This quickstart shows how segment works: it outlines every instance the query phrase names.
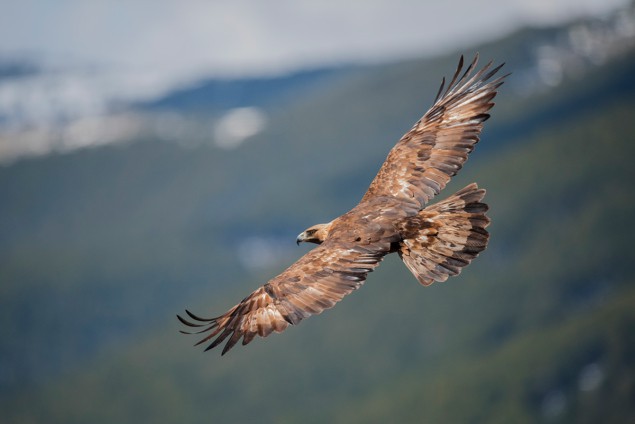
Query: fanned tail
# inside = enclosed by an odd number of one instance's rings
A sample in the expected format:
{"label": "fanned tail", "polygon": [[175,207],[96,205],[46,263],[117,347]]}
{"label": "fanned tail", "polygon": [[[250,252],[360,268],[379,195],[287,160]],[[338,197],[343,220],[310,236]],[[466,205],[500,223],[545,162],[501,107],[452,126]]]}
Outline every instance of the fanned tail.
{"label": "fanned tail", "polygon": [[450,276],[456,275],[487,247],[489,234],[485,229],[491,221],[485,214],[489,207],[481,201],[485,194],[485,189],[479,189],[474,182],[447,199],[427,208],[403,226],[403,240],[400,244],[399,254],[405,264],[421,284],[427,286],[436,281],[444,281]]}

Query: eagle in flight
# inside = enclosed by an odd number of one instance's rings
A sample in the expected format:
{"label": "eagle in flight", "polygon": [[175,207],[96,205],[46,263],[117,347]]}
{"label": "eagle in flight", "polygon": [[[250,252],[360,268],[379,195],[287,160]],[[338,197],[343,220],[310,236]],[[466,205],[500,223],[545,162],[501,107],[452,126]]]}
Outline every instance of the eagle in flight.
{"label": "eagle in flight", "polygon": [[463,56],[446,90],[444,77],[433,105],[394,146],[358,205],[348,212],[327,223],[314,225],[298,235],[297,242],[310,242],[318,245],[283,272],[256,290],[227,312],[215,318],[202,318],[186,310],[189,319],[176,316],[185,325],[194,329],[186,334],[205,334],[196,345],[210,341],[207,351],[227,340],[222,353],[226,353],[242,338],[242,345],[250,343],[256,335],[266,337],[273,332],[280,332],[310,316],[332,307],[346,295],[359,288],[387,254],[396,252],[419,282],[425,286],[457,274],[487,247],[489,235],[486,229],[490,221],[485,214],[489,207],[482,200],[486,191],[473,183],[443,201],[426,207],[427,203],[444,188],[452,176],[458,172],[475,146],[498,89],[507,75],[491,80],[503,65],[492,69],[492,61],[475,73],[478,54],[462,75]]}

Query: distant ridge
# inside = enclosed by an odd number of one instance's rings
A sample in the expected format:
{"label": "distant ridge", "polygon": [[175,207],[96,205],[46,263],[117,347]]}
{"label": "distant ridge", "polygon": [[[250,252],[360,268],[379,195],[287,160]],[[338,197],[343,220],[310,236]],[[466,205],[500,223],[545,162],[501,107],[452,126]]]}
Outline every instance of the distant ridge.
{"label": "distant ridge", "polygon": [[191,86],[175,90],[164,97],[148,102],[139,104],[142,108],[153,109],[176,109],[182,112],[201,110],[209,110],[216,111],[249,106],[262,107],[269,106],[291,96],[295,97],[331,81],[335,78],[351,73],[355,68],[351,67],[322,68],[300,71],[278,76],[246,78],[224,79],[209,78],[199,81]]}

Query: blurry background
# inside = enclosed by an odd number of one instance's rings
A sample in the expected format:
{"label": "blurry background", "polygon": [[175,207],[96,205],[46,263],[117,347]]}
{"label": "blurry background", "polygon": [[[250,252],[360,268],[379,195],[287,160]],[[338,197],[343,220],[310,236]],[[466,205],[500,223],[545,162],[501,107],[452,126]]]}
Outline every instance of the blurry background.
{"label": "blurry background", "polygon": [[[307,2],[281,1],[190,2],[140,1],[129,4],[64,0],[56,2],[0,1],[0,413],[5,423],[222,422],[635,422],[635,226],[635,165],[635,4],[616,0],[438,2],[398,1]],[[295,246],[295,235],[312,224],[329,220],[355,206],[394,142],[429,108],[443,75],[451,75],[462,52],[470,57],[477,51],[514,73],[502,89],[477,150],[440,198],[474,181],[487,188],[492,220],[490,248],[459,277],[427,288],[421,287],[396,257],[387,259],[360,290],[329,311],[283,333],[233,350],[226,357],[191,346],[197,339],[180,335],[175,315],[187,308],[204,316],[220,314],[310,249]]]}

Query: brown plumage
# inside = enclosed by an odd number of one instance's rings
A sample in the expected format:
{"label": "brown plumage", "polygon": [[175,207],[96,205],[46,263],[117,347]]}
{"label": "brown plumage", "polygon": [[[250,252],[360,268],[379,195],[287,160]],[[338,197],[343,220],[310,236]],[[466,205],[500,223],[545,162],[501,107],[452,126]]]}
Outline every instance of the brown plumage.
{"label": "brown plumage", "polygon": [[485,229],[490,222],[485,213],[488,208],[482,201],[485,191],[473,183],[443,201],[428,207],[424,207],[461,168],[476,144],[498,88],[506,76],[488,82],[502,65],[490,70],[491,62],[473,75],[478,58],[478,54],[462,75],[463,56],[452,79],[445,90],[443,81],[433,106],[394,146],[360,203],[350,211],[328,223],[315,225],[299,235],[297,240],[319,244],[282,273],[252,293],[224,314],[215,318],[201,318],[186,310],[190,320],[177,316],[182,323],[206,335],[196,345],[210,341],[207,351],[227,340],[221,354],[227,353],[241,338],[244,346],[257,335],[265,337],[274,332],[282,332],[291,324],[296,325],[303,319],[332,307],[346,295],[360,287],[386,254],[396,252],[421,284],[428,285],[457,274],[487,246],[489,235]]}

